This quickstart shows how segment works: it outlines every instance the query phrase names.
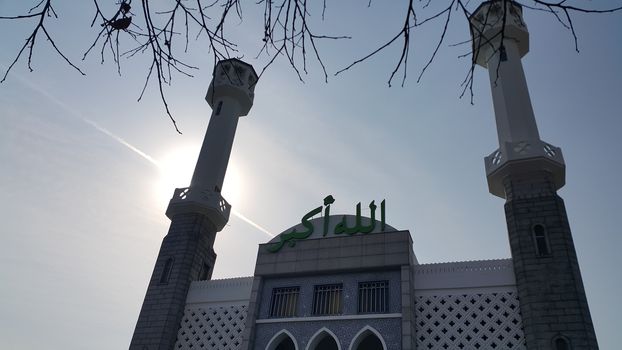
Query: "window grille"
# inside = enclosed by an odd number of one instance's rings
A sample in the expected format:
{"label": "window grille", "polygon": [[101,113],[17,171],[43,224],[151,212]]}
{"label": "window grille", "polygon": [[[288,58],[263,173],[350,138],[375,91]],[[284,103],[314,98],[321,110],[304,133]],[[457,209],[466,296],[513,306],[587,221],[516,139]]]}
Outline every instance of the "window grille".
{"label": "window grille", "polygon": [[297,303],[299,292],[300,287],[287,287],[283,288],[274,288],[272,292],[272,296],[270,310],[270,317],[292,317],[296,316]]}
{"label": "window grille", "polygon": [[388,281],[373,281],[371,282],[363,282],[359,283],[358,300],[358,313],[384,313],[388,312],[388,299],[389,301]]}
{"label": "window grille", "polygon": [[329,285],[318,285],[314,287],[313,308],[312,313],[315,315],[332,315],[341,314],[342,310],[342,296],[343,284],[331,284]]}

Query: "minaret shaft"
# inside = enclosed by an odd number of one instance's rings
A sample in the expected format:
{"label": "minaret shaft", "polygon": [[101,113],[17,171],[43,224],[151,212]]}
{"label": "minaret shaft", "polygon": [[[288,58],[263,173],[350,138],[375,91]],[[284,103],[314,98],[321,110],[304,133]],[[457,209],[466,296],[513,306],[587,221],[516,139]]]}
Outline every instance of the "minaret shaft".
{"label": "minaret shaft", "polygon": [[201,149],[191,182],[191,187],[197,187],[209,189],[220,192],[222,188],[224,179],[232,148],[240,113],[240,108],[237,102],[231,98],[223,97],[216,102],[216,106],[212,113],[205,137]]}
{"label": "minaret shaft", "polygon": [[518,142],[522,141],[537,142],[540,138],[530,98],[518,48],[514,40],[505,40],[504,45],[504,61],[500,62],[501,52],[494,53],[493,58],[489,60],[488,69],[491,87],[499,142],[500,146],[506,142]]}
{"label": "minaret shaft", "polygon": [[550,173],[544,171],[506,176],[504,183],[506,190],[507,200],[504,206],[510,244],[527,350],[550,349],[556,338],[560,336],[569,341],[572,349],[598,350],[598,346],[571,232],[563,199],[557,195]]}
{"label": "minaret shaft", "polygon": [[526,350],[571,349],[597,350],[598,347],[567,216],[563,201],[556,193],[565,183],[565,166],[560,149],[541,140],[538,131],[520,59],[529,51],[529,34],[522,18],[522,6],[511,0],[493,0],[483,2],[470,18],[473,41],[474,62],[487,68],[489,72],[500,148],[485,159],[487,177],[490,193],[505,199],[505,214],[525,337]]}
{"label": "minaret shaft", "polygon": [[173,350],[186,304],[187,293],[193,281],[211,279],[216,257],[213,247],[216,235],[227,223],[231,207],[220,194],[233,143],[239,117],[248,114],[253,102],[255,85],[258,77],[252,66],[236,59],[229,59],[218,63],[214,70],[214,77],[208,91],[206,99],[213,110],[190,187],[176,189],[165,214],[171,219],[170,229],[162,242],[130,345],[130,350]]}
{"label": "minaret shaft", "polygon": [[531,172],[539,170],[545,170],[551,173],[557,190],[565,184],[565,163],[560,149],[541,140],[536,122],[522,65],[521,58],[529,52],[529,34],[522,18],[522,9],[520,5],[510,0],[493,0],[483,2],[470,18],[474,63],[487,68],[491,86],[499,144],[499,148],[485,159],[486,170],[489,189],[491,193],[502,198],[506,197],[503,179],[511,173]]}

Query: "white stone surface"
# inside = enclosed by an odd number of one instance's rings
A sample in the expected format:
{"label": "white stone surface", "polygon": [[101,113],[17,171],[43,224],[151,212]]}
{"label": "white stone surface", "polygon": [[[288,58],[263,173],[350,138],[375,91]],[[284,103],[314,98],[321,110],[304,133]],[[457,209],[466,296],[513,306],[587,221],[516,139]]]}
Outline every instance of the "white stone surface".
{"label": "white stone surface", "polygon": [[226,306],[237,305],[248,305],[253,281],[253,277],[241,277],[237,278],[203,281],[196,281],[192,282],[186,300],[187,308]]}
{"label": "white stone surface", "polygon": [[239,117],[247,115],[253,103],[254,97],[254,90],[258,77],[252,66],[236,59],[231,59],[218,62],[214,70],[212,81],[208,89],[206,100],[213,109],[189,188],[176,189],[167,209],[167,216],[172,219],[174,215],[187,212],[205,214],[215,226],[217,232],[223,229],[229,218],[230,207],[221,194],[225,176],[233,144]]}
{"label": "white stone surface", "polygon": [[244,330],[253,278],[249,277],[227,279],[192,282],[186,301],[186,306],[174,349],[181,350],[199,349],[222,350],[238,350],[242,341],[242,334]]}
{"label": "white stone surface", "polygon": [[560,149],[541,140],[538,129],[521,60],[529,49],[529,34],[522,18],[522,6],[514,2],[489,1],[482,3],[470,18],[470,24],[474,57],[474,62],[488,69],[489,77],[492,93],[499,148],[485,158],[485,162],[489,191],[494,195],[505,198],[503,179],[511,174],[524,173],[544,170],[552,174],[557,190],[565,185],[565,163]]}
{"label": "white stone surface", "polygon": [[511,259],[501,259],[497,260],[491,260],[424,264],[414,266],[414,281],[415,295],[444,295],[448,294],[463,293],[466,289],[470,293],[477,293],[507,291],[515,291],[515,278]]}

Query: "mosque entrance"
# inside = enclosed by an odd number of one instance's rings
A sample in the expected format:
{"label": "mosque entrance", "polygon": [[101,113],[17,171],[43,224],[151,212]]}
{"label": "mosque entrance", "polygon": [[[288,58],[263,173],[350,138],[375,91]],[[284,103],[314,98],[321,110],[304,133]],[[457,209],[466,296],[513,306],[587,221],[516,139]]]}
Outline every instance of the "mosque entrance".
{"label": "mosque entrance", "polygon": [[334,338],[330,336],[325,336],[317,345],[313,350],[338,350],[338,347],[336,342]]}
{"label": "mosque entrance", "polygon": [[372,333],[368,333],[361,341],[357,347],[356,346],[355,350],[383,350],[383,346],[380,340],[376,335]]}
{"label": "mosque entrance", "polygon": [[275,350],[295,350],[295,346],[291,338],[286,336],[276,347]]}

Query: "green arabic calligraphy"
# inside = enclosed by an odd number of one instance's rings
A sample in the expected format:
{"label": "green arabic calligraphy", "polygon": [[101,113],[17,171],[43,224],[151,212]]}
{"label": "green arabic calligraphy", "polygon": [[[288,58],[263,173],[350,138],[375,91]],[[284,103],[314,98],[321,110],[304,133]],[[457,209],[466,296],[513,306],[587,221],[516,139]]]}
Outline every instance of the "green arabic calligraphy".
{"label": "green arabic calligraphy", "polygon": [[[295,246],[296,242],[308,238],[314,231],[314,226],[309,220],[314,216],[322,212],[322,205],[312,210],[303,216],[301,220],[301,224],[306,230],[299,232],[294,227],[290,233],[284,233],[279,236],[280,240],[267,247],[268,252],[278,252],[286,243],[291,247]],[[334,234],[344,234],[352,235],[358,233],[366,234],[372,232],[376,226],[376,222],[375,214],[377,207],[373,200],[369,205],[371,216],[369,224],[362,226],[361,205],[360,201],[356,207],[356,213],[354,226],[349,227],[347,223],[347,215],[342,216],[342,221],[337,224],[334,229]],[[330,207],[335,201],[332,195],[328,195],[324,200],[324,211],[323,236],[327,236],[330,218]],[[384,231],[386,226],[385,219],[385,199],[381,203],[381,231]]]}

